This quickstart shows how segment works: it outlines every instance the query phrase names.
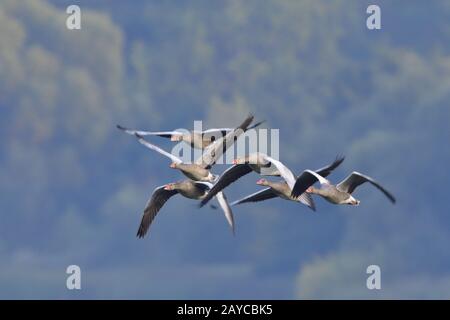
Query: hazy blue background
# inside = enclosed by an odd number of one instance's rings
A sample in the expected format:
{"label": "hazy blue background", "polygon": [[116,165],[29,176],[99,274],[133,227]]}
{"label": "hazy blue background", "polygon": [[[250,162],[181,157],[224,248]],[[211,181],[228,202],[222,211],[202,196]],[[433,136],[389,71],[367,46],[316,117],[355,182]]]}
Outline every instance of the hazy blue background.
{"label": "hazy blue background", "polygon": [[[450,1],[206,1],[113,1],[1,0],[0,11],[0,298],[433,298],[450,298],[450,214],[448,205],[450,149]],[[355,169],[377,178],[398,197],[398,205],[392,206],[382,194],[366,185],[356,192],[362,203],[358,208],[332,206],[318,198],[316,215],[296,203],[279,200],[234,208],[238,232],[233,238],[220,211],[198,210],[193,201],[175,197],[161,210],[147,238],[138,241],[135,236],[143,208],[154,187],[182,178],[178,172],[168,168],[168,160],[148,151],[115,128],[116,122],[131,127],[156,130],[193,127],[193,120],[204,119],[208,126],[234,126],[250,111],[281,132],[281,159],[297,172],[326,164],[341,152],[348,158],[330,179],[337,181]],[[250,175],[226,191],[232,200],[257,190],[257,175]],[[67,31],[65,7],[71,3],[82,6],[82,30]],[[366,30],[366,7],[374,2],[382,8],[382,31]],[[78,264],[82,270],[82,291],[68,291],[65,286],[67,265]],[[366,266],[378,263],[382,270],[382,291],[366,290]],[[157,139],[167,150],[171,142]],[[213,170],[218,174],[227,167],[216,166]]]}

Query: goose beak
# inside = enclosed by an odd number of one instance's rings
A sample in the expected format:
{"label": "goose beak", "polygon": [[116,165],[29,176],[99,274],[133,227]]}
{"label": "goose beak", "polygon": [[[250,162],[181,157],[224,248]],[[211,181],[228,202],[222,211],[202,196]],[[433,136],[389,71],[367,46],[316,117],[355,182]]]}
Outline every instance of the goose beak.
{"label": "goose beak", "polygon": [[235,158],[232,162],[233,165],[236,165],[237,164],[237,160]]}
{"label": "goose beak", "polygon": [[170,140],[173,141],[179,141],[179,136],[175,135],[172,135]]}
{"label": "goose beak", "polygon": [[259,179],[256,183],[258,185],[262,185],[263,183],[263,179]]}
{"label": "goose beak", "polygon": [[172,188],[171,184],[167,184],[164,186],[164,190],[172,190]]}
{"label": "goose beak", "polygon": [[176,168],[176,163],[172,162],[174,163],[171,163],[169,167],[172,168]]}

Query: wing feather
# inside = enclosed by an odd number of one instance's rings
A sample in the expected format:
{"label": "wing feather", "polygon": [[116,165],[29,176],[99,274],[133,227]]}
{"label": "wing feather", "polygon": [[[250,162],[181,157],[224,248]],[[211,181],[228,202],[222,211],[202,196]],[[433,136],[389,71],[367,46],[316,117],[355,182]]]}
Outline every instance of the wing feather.
{"label": "wing feather", "polygon": [[174,155],[173,155],[170,153],[147,141],[141,136],[139,134],[135,134],[135,135],[138,139],[139,142],[146,147],[159,153],[171,159],[173,162],[178,163],[182,163],[182,160]]}
{"label": "wing feather", "polygon": [[355,171],[351,173],[348,177],[336,186],[338,190],[346,192],[352,194],[357,187],[362,184],[366,182],[370,183],[382,192],[393,203],[397,202],[396,201],[395,197],[388,191],[372,178]]}
{"label": "wing feather", "polygon": [[263,189],[231,203],[231,206],[233,206],[244,203],[253,202],[265,201],[266,200],[278,197],[273,191],[270,187]]}
{"label": "wing feather", "polygon": [[225,171],[224,172],[215,183],[206,196],[202,199],[200,203],[200,207],[204,206],[209,201],[219,192],[225,188],[229,185],[237,180],[241,177],[251,172],[252,170],[249,165],[242,164],[238,164],[232,166]]}
{"label": "wing feather", "polygon": [[137,237],[142,238],[146,235],[151,224],[159,211],[163,206],[166,202],[168,200],[173,196],[179,192],[175,190],[165,190],[163,185],[154,190],[150,199],[146,204],[139,228],[137,233]]}

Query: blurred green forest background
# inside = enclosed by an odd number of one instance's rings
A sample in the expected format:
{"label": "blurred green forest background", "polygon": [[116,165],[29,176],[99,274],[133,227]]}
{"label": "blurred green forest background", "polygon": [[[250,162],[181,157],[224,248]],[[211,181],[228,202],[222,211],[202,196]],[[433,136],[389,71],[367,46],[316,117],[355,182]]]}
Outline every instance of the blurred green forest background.
{"label": "blurred green forest background", "polygon": [[[448,197],[450,150],[450,1],[256,1],[121,1],[1,0],[0,9],[0,298],[436,298],[450,298],[450,223]],[[135,236],[143,208],[153,188],[182,177],[168,167],[168,160],[146,150],[115,128],[116,124],[151,130],[192,128],[194,120],[204,119],[206,126],[234,126],[250,111],[259,119],[267,119],[267,127],[280,129],[282,161],[295,171],[323,166],[341,152],[348,158],[330,178],[336,182],[355,169],[378,179],[398,197],[398,205],[392,206],[378,191],[367,186],[358,190],[359,208],[332,206],[317,198],[318,212],[314,214],[298,204],[277,200],[234,208],[238,234],[233,238],[219,211],[198,210],[193,201],[175,197],[161,210],[147,238],[138,241]],[[255,175],[250,175],[226,191],[232,200],[257,190]],[[74,263],[82,268],[82,291],[66,290],[66,267]],[[371,31],[366,28],[366,7],[375,2],[382,10],[382,30]],[[382,291],[366,289],[366,266],[377,263],[382,269]],[[79,4],[82,14],[82,30],[66,29],[66,6]],[[168,149],[172,145],[165,140],[152,140]],[[227,167],[216,166],[216,174]]]}

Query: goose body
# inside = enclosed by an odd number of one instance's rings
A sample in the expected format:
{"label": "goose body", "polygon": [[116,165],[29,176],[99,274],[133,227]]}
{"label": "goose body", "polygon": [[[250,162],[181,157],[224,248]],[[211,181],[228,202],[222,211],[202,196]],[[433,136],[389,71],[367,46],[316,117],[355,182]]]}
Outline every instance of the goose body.
{"label": "goose body", "polygon": [[[302,201],[299,197],[295,197],[291,195],[291,189],[287,183],[283,181],[276,182],[272,182],[265,179],[261,179],[257,181],[258,186],[259,185],[266,186],[270,188],[275,195],[283,199],[291,201],[300,202]],[[315,209],[314,202],[311,208],[314,212]]]}
{"label": "goose body", "polygon": [[306,191],[306,192],[319,195],[329,202],[335,204],[349,204],[358,205],[359,201],[355,199],[352,195],[342,191],[333,185],[329,184],[325,184],[320,188],[315,188],[311,186]]}

